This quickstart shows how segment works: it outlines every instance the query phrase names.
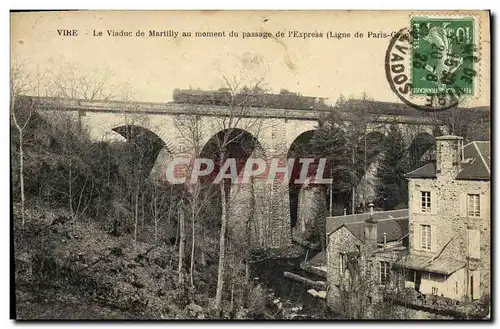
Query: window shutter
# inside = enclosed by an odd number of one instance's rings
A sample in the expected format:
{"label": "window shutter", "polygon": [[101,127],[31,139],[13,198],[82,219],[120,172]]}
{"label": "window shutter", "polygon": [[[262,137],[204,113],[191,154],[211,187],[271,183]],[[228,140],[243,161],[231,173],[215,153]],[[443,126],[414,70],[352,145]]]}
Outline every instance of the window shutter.
{"label": "window shutter", "polygon": [[480,197],[479,203],[480,201],[480,215],[482,219],[489,219],[489,194],[487,193],[482,193],[478,196]]}
{"label": "window shutter", "polygon": [[438,247],[437,238],[437,226],[435,225],[431,225],[431,251],[433,252],[437,252]]}
{"label": "window shutter", "polygon": [[430,192],[431,198],[431,213],[433,214],[437,214],[438,200],[437,193],[433,191]]}
{"label": "window shutter", "polygon": [[460,209],[459,216],[462,217],[467,217],[467,194],[465,193],[461,193],[459,197],[459,205]]}
{"label": "window shutter", "polygon": [[421,213],[422,211],[421,207],[422,203],[422,193],[419,191],[414,195],[413,200],[413,213],[416,214]]}
{"label": "window shutter", "polygon": [[470,257],[478,259],[480,258],[480,231],[475,229],[473,230],[468,230],[468,237],[469,255]]}
{"label": "window shutter", "polygon": [[420,213],[420,205],[421,195],[420,191],[415,192],[417,193],[411,194],[411,206],[410,213]]}
{"label": "window shutter", "polygon": [[413,223],[413,249],[415,250],[419,250],[420,248],[420,243],[419,245],[420,238],[419,240],[420,234],[419,225],[415,223]]}

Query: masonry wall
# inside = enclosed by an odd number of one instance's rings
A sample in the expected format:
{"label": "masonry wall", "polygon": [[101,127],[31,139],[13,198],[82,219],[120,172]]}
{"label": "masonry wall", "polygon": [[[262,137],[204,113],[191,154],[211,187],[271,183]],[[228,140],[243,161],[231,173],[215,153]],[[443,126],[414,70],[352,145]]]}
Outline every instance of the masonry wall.
{"label": "masonry wall", "polygon": [[327,297],[327,304],[334,309],[339,301],[339,286],[341,281],[340,264],[340,253],[355,252],[359,251],[359,241],[347,228],[343,227],[336,231],[329,236],[327,240],[327,282],[329,286]]}
{"label": "masonry wall", "polygon": [[358,240],[347,228],[343,227],[330,235],[328,244],[327,249],[328,257],[327,261],[328,267],[328,273],[327,277],[328,283],[336,285],[340,284],[340,253],[356,252],[360,251],[360,244]]}
{"label": "masonry wall", "polygon": [[298,198],[297,221],[297,231],[301,233],[305,233],[308,227],[313,223],[318,200],[316,200],[314,190],[320,187],[316,187],[306,188],[304,187],[300,189]]}
{"label": "masonry wall", "polygon": [[[355,280],[360,286],[363,296],[358,302],[364,304],[365,311],[369,313],[375,311],[379,305],[377,303],[382,302],[385,288],[389,291],[395,291],[403,282],[398,271],[395,271],[392,265],[402,257],[407,251],[393,249],[396,245],[393,243],[388,243],[386,249],[378,248],[373,254],[373,249],[362,243],[346,228],[342,227],[330,235],[328,239],[327,254],[327,282],[329,286],[327,297],[327,302],[330,308],[335,309],[342,306],[341,303],[346,302],[341,298],[340,289],[341,284],[348,285],[349,279],[348,270],[342,275],[340,271],[340,253],[359,252],[358,264],[359,266],[359,280]],[[390,275],[389,282],[382,284],[380,280],[380,262],[388,262],[390,265],[388,274]]]}
{"label": "masonry wall", "polygon": [[466,272],[464,267],[448,276],[439,275],[434,273],[423,272],[421,279],[420,292],[424,294],[433,294],[433,288],[437,288],[437,295],[453,299],[462,300],[465,293],[466,281]]}
{"label": "masonry wall", "polygon": [[[444,177],[437,179],[411,179],[409,183],[410,235],[410,253],[426,256],[430,258],[439,251],[452,237],[453,239],[439,257],[451,258],[468,262],[471,270],[476,269],[480,271],[480,283],[476,289],[480,289],[483,294],[489,294],[490,288],[490,252],[491,248],[490,239],[490,181],[472,181],[456,180]],[[467,218],[467,194],[480,194],[480,218]],[[469,243],[474,242],[468,238],[470,230],[479,230],[480,259],[469,258]],[[422,250],[419,230],[421,225],[431,225],[432,238],[431,251]],[[421,191],[431,191],[431,213],[422,213],[421,208]]]}
{"label": "masonry wall", "polygon": [[252,183],[237,185],[232,186],[230,195],[231,203],[229,214],[228,228],[232,237],[237,241],[244,241],[248,238],[246,235],[248,231],[247,226],[250,225],[250,242],[253,247],[275,248],[286,246],[291,244],[291,225],[289,212],[288,193],[288,186],[281,184],[271,184],[261,180],[256,180]]}

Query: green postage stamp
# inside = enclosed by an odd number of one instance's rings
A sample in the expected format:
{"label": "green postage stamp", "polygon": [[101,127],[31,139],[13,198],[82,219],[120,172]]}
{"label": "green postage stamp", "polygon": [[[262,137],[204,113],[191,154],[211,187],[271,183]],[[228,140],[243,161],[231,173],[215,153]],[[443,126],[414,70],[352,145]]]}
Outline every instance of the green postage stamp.
{"label": "green postage stamp", "polygon": [[474,96],[475,77],[477,73],[473,65],[480,60],[476,55],[476,44],[473,18],[451,18],[445,17],[439,18],[415,17],[411,19],[412,49],[412,95],[418,96],[425,95],[451,94],[458,96]]}

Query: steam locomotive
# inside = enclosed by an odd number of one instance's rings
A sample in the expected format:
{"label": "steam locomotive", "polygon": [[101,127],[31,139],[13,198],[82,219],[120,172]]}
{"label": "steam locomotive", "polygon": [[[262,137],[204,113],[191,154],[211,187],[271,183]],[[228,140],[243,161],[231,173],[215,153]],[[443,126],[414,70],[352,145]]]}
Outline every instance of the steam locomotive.
{"label": "steam locomotive", "polygon": [[179,89],[175,89],[173,93],[173,99],[175,103],[190,104],[197,104],[225,106],[234,105],[238,106],[287,109],[303,110],[318,109],[327,109],[328,106],[324,103],[324,98],[309,97],[285,91],[283,91],[279,94],[272,94],[256,92],[245,92],[238,93],[232,100],[230,91],[226,89],[221,89],[214,91],[208,91],[188,89],[183,90]]}

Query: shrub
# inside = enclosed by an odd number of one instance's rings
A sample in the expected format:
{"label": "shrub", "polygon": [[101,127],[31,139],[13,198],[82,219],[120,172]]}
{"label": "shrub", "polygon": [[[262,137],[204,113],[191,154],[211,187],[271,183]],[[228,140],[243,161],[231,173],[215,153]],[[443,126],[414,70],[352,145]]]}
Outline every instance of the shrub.
{"label": "shrub", "polygon": [[248,299],[248,315],[253,318],[263,318],[265,310],[267,306],[267,293],[265,289],[259,284],[254,287],[250,292]]}

